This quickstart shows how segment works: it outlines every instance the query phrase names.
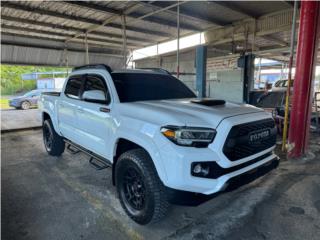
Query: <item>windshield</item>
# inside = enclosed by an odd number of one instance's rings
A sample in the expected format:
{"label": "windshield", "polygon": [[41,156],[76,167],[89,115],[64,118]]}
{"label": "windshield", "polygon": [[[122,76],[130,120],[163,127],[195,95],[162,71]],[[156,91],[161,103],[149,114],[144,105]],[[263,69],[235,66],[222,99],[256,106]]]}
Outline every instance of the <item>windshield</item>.
{"label": "windshield", "polygon": [[283,101],[285,97],[286,93],[287,92],[269,92],[268,94],[263,96],[258,100],[257,107],[266,108],[273,108],[284,105],[283,104]]}
{"label": "windshield", "polygon": [[120,100],[120,102],[131,102],[138,101],[159,100],[170,99],[189,98],[193,98],[197,96],[185,85],[181,81],[174,77],[170,75],[157,74],[133,73],[111,73],[112,77]]}

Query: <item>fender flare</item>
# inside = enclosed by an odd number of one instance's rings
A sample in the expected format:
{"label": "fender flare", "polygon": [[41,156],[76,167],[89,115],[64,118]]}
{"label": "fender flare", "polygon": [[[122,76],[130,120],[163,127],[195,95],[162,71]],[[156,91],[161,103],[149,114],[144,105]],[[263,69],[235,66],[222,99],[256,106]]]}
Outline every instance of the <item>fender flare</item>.
{"label": "fender flare", "polygon": [[49,116],[49,117],[51,121],[55,131],[57,134],[61,135],[59,129],[57,125],[57,121],[53,118],[49,111],[43,110],[41,114],[42,122],[44,121],[44,114],[50,115]]}
{"label": "fender flare", "polygon": [[139,135],[134,134],[135,136],[133,137],[129,135],[134,135],[132,134],[125,134],[117,136],[117,137],[114,142],[113,156],[116,156],[116,153],[119,139],[124,139],[128,141],[132,142],[144,149],[149,155],[154,165],[158,175],[160,179],[163,183],[167,182],[167,177],[166,170],[163,164],[159,151],[157,147],[152,140],[152,139],[148,138],[147,136],[140,133]]}

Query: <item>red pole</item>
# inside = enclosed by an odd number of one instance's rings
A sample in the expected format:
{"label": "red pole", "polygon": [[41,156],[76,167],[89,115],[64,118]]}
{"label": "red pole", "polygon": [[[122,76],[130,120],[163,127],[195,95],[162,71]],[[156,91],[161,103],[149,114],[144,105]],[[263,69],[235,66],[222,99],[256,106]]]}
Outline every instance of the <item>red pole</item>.
{"label": "red pole", "polygon": [[315,1],[301,1],[300,20],[298,42],[296,60],[296,70],[294,82],[294,88],[290,118],[289,134],[288,155],[290,157],[298,157],[305,153],[307,145],[309,133],[311,108],[312,92],[315,67],[318,41],[319,31],[319,2]]}

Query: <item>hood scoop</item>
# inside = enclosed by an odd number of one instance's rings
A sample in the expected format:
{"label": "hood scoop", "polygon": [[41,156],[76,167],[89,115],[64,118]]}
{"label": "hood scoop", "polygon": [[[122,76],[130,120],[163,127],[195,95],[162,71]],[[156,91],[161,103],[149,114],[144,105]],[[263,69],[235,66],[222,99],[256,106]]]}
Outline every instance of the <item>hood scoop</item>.
{"label": "hood scoop", "polygon": [[204,98],[200,98],[202,99],[194,99],[189,102],[193,103],[198,104],[206,106],[215,106],[224,105],[226,102],[224,100],[214,99]]}

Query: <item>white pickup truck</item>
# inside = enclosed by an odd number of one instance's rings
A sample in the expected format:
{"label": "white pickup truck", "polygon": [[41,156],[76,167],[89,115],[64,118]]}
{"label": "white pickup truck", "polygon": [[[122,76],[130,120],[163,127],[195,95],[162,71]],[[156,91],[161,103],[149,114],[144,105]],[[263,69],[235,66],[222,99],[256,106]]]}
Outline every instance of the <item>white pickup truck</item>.
{"label": "white pickup truck", "polygon": [[64,152],[66,146],[74,153],[81,151],[89,155],[91,164],[98,169],[112,167],[113,178],[121,204],[127,214],[140,225],[158,220],[165,215],[169,205],[169,192],[178,190],[209,195],[223,190],[233,181],[237,181],[244,174],[269,166],[276,167],[279,160],[273,151],[276,141],[276,128],[271,115],[258,108],[244,104],[240,105],[212,99],[200,99],[180,81],[164,70],[159,69],[111,71],[110,67],[103,65],[89,65],[75,68],[65,83],[61,93],[43,93],[40,98],[39,105],[42,113],[44,145],[49,155],[58,156]]}

